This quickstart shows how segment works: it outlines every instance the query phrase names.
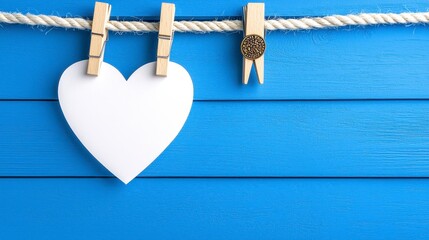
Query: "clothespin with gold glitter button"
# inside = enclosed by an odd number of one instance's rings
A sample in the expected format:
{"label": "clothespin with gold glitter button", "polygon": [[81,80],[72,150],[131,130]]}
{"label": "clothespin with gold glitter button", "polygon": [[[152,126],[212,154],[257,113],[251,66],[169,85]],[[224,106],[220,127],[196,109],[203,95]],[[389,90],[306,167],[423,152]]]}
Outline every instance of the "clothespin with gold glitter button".
{"label": "clothespin with gold glitter button", "polygon": [[243,56],[243,78],[242,80],[243,84],[247,84],[249,79],[252,66],[254,63],[259,83],[262,84],[264,83],[264,54],[266,46],[265,41],[265,29],[264,24],[265,20],[264,13],[264,3],[248,3],[243,9],[244,14],[243,19],[243,25],[244,37],[241,43],[241,52]]}

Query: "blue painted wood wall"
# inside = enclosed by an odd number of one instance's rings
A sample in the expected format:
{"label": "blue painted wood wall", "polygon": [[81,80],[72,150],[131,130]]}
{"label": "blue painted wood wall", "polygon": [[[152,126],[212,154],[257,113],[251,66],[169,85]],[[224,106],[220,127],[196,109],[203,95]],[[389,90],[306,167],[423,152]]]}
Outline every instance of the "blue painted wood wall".
{"label": "blue painted wood wall", "polygon": [[[193,78],[195,90],[195,102],[188,121],[175,141],[149,168],[127,186],[111,176],[81,145],[68,127],[61,113],[57,99],[57,84],[62,71],[74,62],[87,58],[90,33],[85,31],[1,24],[0,34],[0,239],[429,239],[429,27],[424,25],[414,26],[347,27],[339,29],[290,32],[269,32],[267,36],[266,69],[265,84],[261,87],[253,76],[248,86],[241,85],[241,57],[239,49],[242,33],[175,34],[171,59],[185,66]],[[429,1],[420,0],[282,1],[266,1],[266,16],[300,17],[369,12],[427,11]],[[106,50],[105,60],[115,66],[127,77],[138,67],[156,58],[156,34],[111,34]],[[176,19],[239,19],[246,0],[196,1],[176,0]],[[0,0],[0,10],[87,17],[91,18],[94,2],[69,0],[47,1],[22,0],[14,1]],[[149,20],[157,20],[161,1],[137,0],[125,1],[111,0],[113,17],[138,17]]]}

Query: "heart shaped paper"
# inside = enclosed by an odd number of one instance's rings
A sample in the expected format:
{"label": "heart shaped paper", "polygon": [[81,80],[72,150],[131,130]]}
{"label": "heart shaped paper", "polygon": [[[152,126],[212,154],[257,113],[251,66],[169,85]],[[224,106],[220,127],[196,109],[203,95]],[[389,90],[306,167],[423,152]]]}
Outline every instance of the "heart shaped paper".
{"label": "heart shaped paper", "polygon": [[87,61],[85,60],[73,64],[64,71],[59,82],[58,92],[61,108],[70,127],[81,142],[97,160],[124,183],[128,183],[157,158],[177,136],[184,124],[189,114],[193,100],[193,86],[191,78],[187,71],[177,63],[169,62],[168,77],[155,76],[155,61],[138,68],[127,81],[116,68],[107,63],[103,63],[99,75],[95,77],[86,74]]}

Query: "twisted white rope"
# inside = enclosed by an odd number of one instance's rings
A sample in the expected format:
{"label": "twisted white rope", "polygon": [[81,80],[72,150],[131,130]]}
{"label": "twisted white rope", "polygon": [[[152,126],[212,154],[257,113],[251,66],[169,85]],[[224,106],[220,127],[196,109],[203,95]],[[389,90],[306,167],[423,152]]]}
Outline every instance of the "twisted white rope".
{"label": "twisted white rope", "polygon": [[[270,31],[275,30],[299,30],[318,29],[349,26],[360,26],[384,24],[420,24],[429,22],[429,12],[411,12],[398,14],[390,13],[385,14],[381,13],[370,13],[354,15],[335,15],[323,17],[292,19],[282,19],[284,18],[270,19],[265,21],[265,29]],[[12,13],[0,12],[0,23],[38,25],[52,27],[56,27],[80,29],[91,29],[91,20],[80,18],[64,18],[55,16]],[[239,20],[225,20],[221,21],[174,21],[174,31],[181,32],[194,32],[201,33],[238,31],[242,30],[242,22]],[[118,21],[110,20],[107,25],[108,30],[122,32],[154,32],[158,31],[158,23],[153,22],[135,21]]]}

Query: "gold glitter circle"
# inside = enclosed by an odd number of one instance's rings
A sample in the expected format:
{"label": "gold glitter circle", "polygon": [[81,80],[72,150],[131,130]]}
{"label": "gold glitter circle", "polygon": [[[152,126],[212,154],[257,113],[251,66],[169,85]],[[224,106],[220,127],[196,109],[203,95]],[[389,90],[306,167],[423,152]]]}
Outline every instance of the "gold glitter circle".
{"label": "gold glitter circle", "polygon": [[263,55],[265,50],[266,46],[264,39],[260,36],[255,34],[251,35],[249,35],[244,38],[241,43],[241,50],[242,54],[246,59],[253,60],[257,59]]}

